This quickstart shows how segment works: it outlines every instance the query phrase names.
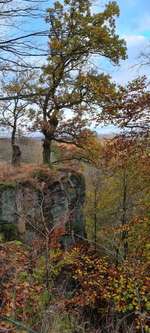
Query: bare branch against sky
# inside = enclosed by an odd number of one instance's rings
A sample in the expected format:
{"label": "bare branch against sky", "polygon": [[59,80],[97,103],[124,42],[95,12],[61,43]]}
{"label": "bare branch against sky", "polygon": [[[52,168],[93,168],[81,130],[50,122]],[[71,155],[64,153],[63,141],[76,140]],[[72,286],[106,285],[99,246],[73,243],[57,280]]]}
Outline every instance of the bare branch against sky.
{"label": "bare branch against sky", "polygon": [[[25,68],[29,66],[33,68],[35,64],[34,57],[39,58],[47,56],[47,47],[46,42],[48,34],[48,30],[46,30],[45,20],[44,19],[46,10],[50,2],[46,0],[38,0],[40,1],[30,0],[32,1],[24,0],[20,1],[16,0],[7,0],[5,1],[0,1],[0,31],[1,35],[0,42],[0,71],[9,71],[14,69],[14,65],[20,65]],[[37,63],[35,67],[38,67],[38,60]]]}

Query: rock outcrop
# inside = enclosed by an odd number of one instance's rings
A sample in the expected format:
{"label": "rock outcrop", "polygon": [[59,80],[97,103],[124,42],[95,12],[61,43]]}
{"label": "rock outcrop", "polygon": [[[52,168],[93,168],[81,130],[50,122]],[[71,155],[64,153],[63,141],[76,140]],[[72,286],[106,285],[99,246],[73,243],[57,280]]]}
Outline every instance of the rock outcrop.
{"label": "rock outcrop", "polygon": [[83,211],[83,207],[85,196],[85,185],[84,178],[81,174],[74,171],[61,169],[53,174],[40,170],[27,179],[23,179],[10,181],[4,181],[0,183],[0,233],[14,228],[20,236],[30,242],[35,236],[49,232],[50,236],[58,234],[60,238],[60,242],[67,245],[75,241],[78,238],[85,236],[85,231]]}

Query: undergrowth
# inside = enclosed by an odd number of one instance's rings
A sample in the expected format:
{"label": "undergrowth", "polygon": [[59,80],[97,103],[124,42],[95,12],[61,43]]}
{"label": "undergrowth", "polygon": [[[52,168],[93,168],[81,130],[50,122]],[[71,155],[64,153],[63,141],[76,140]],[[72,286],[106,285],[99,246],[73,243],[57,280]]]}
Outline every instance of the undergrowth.
{"label": "undergrowth", "polygon": [[48,273],[46,269],[46,257],[43,245],[40,252],[40,242],[34,243],[32,249],[17,241],[12,242],[1,243],[0,248],[1,255],[0,260],[1,294],[0,293],[1,307],[1,329],[5,332],[27,332],[48,333],[106,333],[129,333],[150,332],[148,312],[150,308],[148,297],[149,288],[148,267],[147,263],[141,265],[141,262],[130,258],[117,267],[109,262],[106,257],[102,258],[91,248],[85,244],[80,244],[65,252],[54,249],[49,249],[48,260]]}

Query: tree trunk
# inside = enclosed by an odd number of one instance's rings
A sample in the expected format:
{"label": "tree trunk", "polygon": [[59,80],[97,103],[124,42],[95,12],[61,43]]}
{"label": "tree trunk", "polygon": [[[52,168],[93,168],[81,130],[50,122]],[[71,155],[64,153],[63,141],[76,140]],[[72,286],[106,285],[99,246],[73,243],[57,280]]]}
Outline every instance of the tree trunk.
{"label": "tree trunk", "polygon": [[94,194],[94,237],[95,251],[97,250],[97,189],[95,189]]}
{"label": "tree trunk", "polygon": [[15,119],[14,124],[11,137],[12,154],[12,158],[11,162],[14,167],[19,167],[21,163],[21,151],[19,146],[15,144],[16,138],[16,132],[17,126],[16,121]]}
{"label": "tree trunk", "polygon": [[18,145],[12,144],[12,165],[15,167],[19,167],[21,163],[21,151]]}
{"label": "tree trunk", "polygon": [[50,164],[51,160],[51,152],[52,140],[54,139],[56,130],[58,125],[58,121],[57,114],[60,112],[58,111],[60,110],[56,109],[49,115],[48,113],[48,120],[44,118],[42,132],[44,135],[45,136],[43,144],[43,163],[46,164]]}
{"label": "tree trunk", "polygon": [[45,138],[43,144],[43,163],[46,164],[50,164],[51,160],[51,139],[48,139],[45,135]]}

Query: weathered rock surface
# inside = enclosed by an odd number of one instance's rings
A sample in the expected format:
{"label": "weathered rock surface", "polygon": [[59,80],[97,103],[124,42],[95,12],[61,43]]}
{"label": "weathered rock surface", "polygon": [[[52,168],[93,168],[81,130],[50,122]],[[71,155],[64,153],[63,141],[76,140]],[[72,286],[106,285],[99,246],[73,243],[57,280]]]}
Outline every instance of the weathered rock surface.
{"label": "weathered rock surface", "polygon": [[0,231],[2,231],[9,226],[16,226],[19,233],[21,235],[29,241],[34,238],[35,234],[45,233],[48,229],[51,235],[53,233],[57,233],[62,234],[61,241],[69,243],[76,239],[77,235],[81,237],[85,235],[83,209],[82,211],[85,197],[85,186],[84,177],[80,174],[73,171],[61,169],[54,176],[49,173],[40,172],[30,179],[22,180],[16,180],[12,182],[7,181],[0,183]]}

